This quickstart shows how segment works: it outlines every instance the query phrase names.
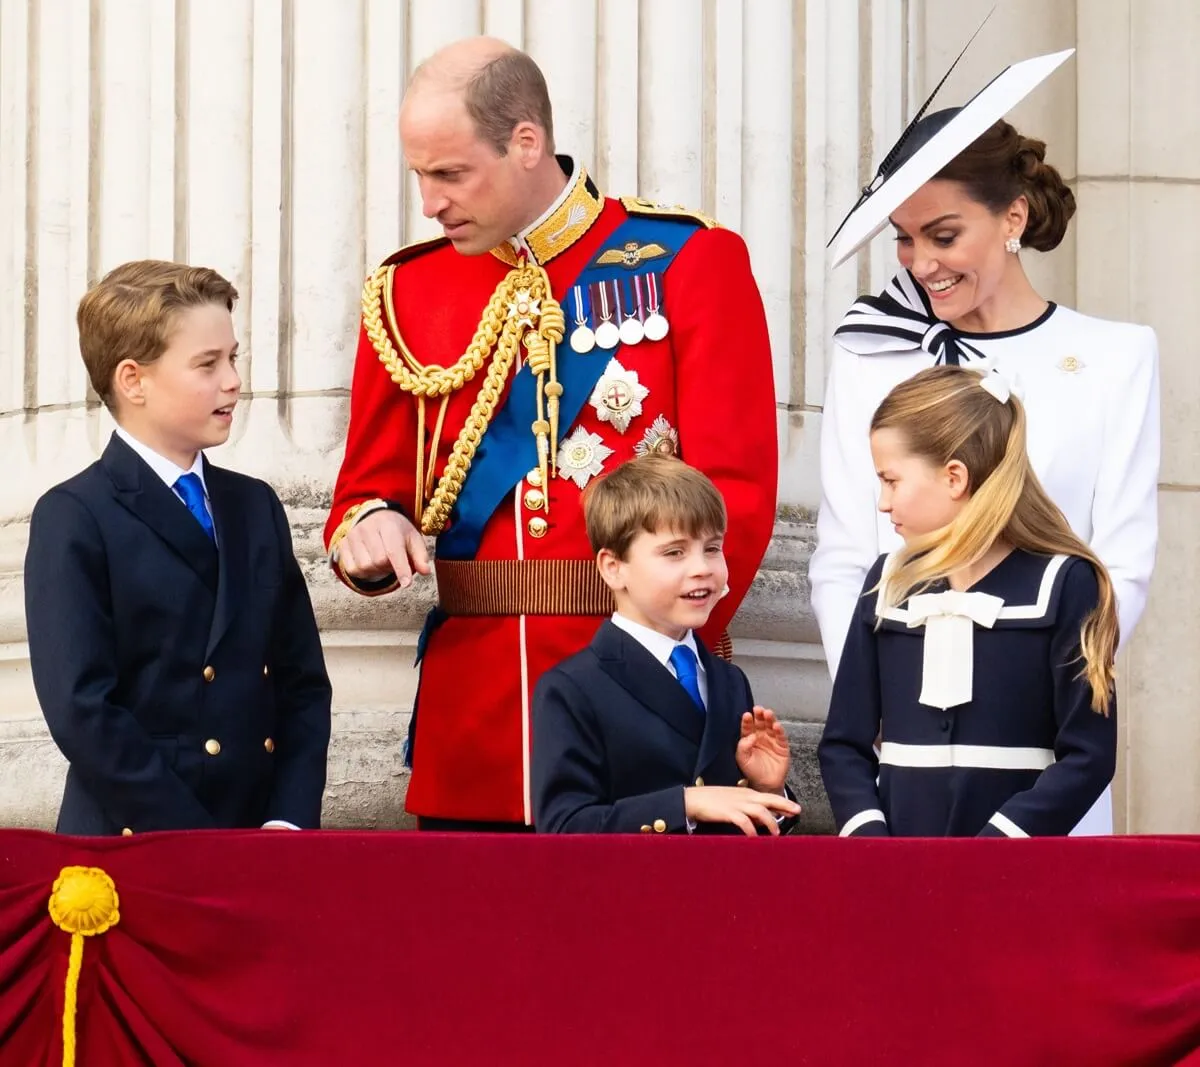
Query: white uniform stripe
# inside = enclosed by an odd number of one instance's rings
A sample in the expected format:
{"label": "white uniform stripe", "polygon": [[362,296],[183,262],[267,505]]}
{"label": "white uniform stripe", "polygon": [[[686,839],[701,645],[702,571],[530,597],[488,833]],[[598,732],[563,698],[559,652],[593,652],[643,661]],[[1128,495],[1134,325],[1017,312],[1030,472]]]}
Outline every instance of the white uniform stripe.
{"label": "white uniform stripe", "polygon": [[839,833],[841,837],[849,837],[864,825],[874,822],[881,822],[886,824],[886,819],[883,811],[876,808],[860,812],[847,821]]}
{"label": "white uniform stripe", "polygon": [[935,745],[920,745],[883,741],[880,751],[880,764],[912,768],[947,768],[951,767],[1004,770],[1044,770],[1055,762],[1054,750],[1041,748],[958,744]]}
{"label": "white uniform stripe", "polygon": [[[530,759],[531,747],[531,720],[528,658],[526,628],[526,616],[522,614],[519,618],[519,647],[521,702],[522,789],[524,823],[532,826],[531,779]],[[517,560],[524,560],[522,500],[524,483],[519,483],[514,493],[514,514]]]}
{"label": "white uniform stripe", "polygon": [[1006,836],[1010,838],[1027,838],[1030,836],[1006,816],[996,812],[989,820],[989,824],[993,826]]}

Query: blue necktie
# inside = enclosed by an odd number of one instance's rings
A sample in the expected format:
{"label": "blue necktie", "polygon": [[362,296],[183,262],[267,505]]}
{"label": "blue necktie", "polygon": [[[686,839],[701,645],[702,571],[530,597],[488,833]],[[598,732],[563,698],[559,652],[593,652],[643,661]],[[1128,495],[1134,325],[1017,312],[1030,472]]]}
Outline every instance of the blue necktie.
{"label": "blue necktie", "polygon": [[174,489],[191,513],[200,524],[209,538],[216,541],[212,519],[206,507],[204,488],[199,475],[194,473],[187,473],[180,476],[174,484]]}
{"label": "blue necktie", "polygon": [[705,710],[704,702],[700,691],[698,677],[698,664],[696,655],[687,645],[677,644],[670,654],[669,661],[674,669],[679,682],[701,711]]}

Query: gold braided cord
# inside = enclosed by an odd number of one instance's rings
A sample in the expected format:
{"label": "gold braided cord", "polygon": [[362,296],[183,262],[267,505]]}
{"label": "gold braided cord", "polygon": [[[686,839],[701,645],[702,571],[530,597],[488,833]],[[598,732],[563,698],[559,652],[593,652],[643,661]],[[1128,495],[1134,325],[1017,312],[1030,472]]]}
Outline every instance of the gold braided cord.
{"label": "gold braided cord", "polygon": [[435,463],[438,453],[447,410],[449,402],[449,395],[442,397],[439,407],[436,423],[429,450],[430,460],[423,491],[427,499],[434,490]]}
{"label": "gold braided cord", "polygon": [[417,407],[417,433],[416,466],[413,513],[414,517],[422,513],[427,492],[426,487],[425,459],[426,455],[426,399],[423,394],[416,397]]}
{"label": "gold braided cord", "polygon": [[[418,398],[444,397],[464,387],[490,358],[487,372],[468,416],[454,444],[444,470],[421,515],[420,528],[425,535],[439,535],[446,526],[479,445],[491,421],[520,348],[528,330],[533,348],[562,339],[564,316],[553,296],[548,276],[540,266],[523,263],[510,271],[497,287],[487,305],[467,352],[449,367],[421,364],[406,346],[396,323],[392,301],[394,267],[382,266],[368,278],[363,291],[363,322],[365,331],[390,377],[403,390]],[[543,393],[544,374],[539,376],[539,407]],[[424,464],[418,459],[418,484]],[[431,475],[437,452],[429,458]],[[539,439],[539,448],[546,448],[545,438]],[[424,441],[418,441],[418,448],[424,453]],[[440,417],[435,439],[440,435]],[[417,485],[418,498],[424,487]]]}
{"label": "gold braided cord", "polygon": [[[441,396],[461,389],[466,382],[472,379],[495,348],[506,320],[507,304],[521,285],[513,280],[515,275],[532,275],[530,270],[514,269],[501,281],[489,302],[466,353],[449,367],[422,364],[415,358],[402,339],[395,321],[392,297],[394,266],[384,265],[366,280],[363,295],[363,318],[365,331],[391,378],[405,391],[417,396]],[[386,300],[391,337],[384,323],[383,305]],[[397,352],[393,337],[401,349]]]}

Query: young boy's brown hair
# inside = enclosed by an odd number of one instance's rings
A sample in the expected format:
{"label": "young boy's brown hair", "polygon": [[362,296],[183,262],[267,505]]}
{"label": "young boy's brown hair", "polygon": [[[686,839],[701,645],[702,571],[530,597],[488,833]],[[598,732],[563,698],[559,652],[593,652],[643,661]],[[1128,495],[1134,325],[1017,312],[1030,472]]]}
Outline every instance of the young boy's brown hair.
{"label": "young boy's brown hair", "polygon": [[606,549],[624,561],[631,544],[641,530],[651,534],[668,530],[696,538],[724,535],[727,523],[725,504],[719,492],[707,476],[674,457],[658,453],[652,454],[624,463],[586,488],[582,498],[587,533],[594,554]]}
{"label": "young boy's brown hair", "polygon": [[82,297],[76,315],[82,358],[94,390],[109,410],[115,412],[114,375],[118,365],[126,358],[145,366],[157,361],[167,347],[178,313],[192,307],[218,303],[231,312],[238,297],[235,287],[214,269],[158,260],[142,260],[125,263],[112,270]]}

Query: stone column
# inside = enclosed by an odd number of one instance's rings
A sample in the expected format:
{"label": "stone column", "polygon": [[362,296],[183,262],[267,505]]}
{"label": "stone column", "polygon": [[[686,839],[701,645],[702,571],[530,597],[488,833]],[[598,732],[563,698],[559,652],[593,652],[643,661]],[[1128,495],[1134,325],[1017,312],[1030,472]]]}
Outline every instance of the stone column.
{"label": "stone column", "polygon": [[1200,525],[1200,383],[1195,372],[1195,305],[1200,263],[1196,234],[1200,232],[1200,75],[1193,44],[1200,36],[1200,7],[1186,0],[1089,0],[1078,5],[1079,62],[1078,298],[1080,311],[1153,325],[1159,338],[1162,388],[1163,452],[1159,492],[1160,540],[1150,599],[1122,671],[1119,694],[1123,739],[1124,789],[1117,794],[1118,814],[1131,832],[1200,833],[1200,719],[1193,706],[1200,689],[1200,662],[1195,654],[1200,571],[1195,534]]}
{"label": "stone column", "polygon": [[[337,700],[326,819],[333,825],[398,825],[405,781],[398,753],[413,695],[414,637],[434,590],[364,601],[332,581],[319,539],[342,448],[362,277],[396,246],[431,233],[400,157],[396,115],[408,71],[444,41],[483,31],[530,49],[549,77],[560,149],[582,157],[610,195],[636,193],[705,210],[746,235],[766,303],[774,349],[782,464],[778,534],[758,581],[734,628],[740,656],[761,696],[793,721],[801,757],[810,752],[828,688],[803,582],[816,492],[814,457],[828,316],[855,287],[830,297],[820,262],[829,221],[856,187],[839,179],[860,156],[860,93],[878,102],[882,83],[869,75],[884,55],[897,71],[899,50],[881,36],[864,52],[857,7],[838,0],[586,0],[574,6],[569,34],[557,0],[346,0],[173,5],[153,0],[5,0],[0,9],[0,444],[11,477],[0,480],[0,823],[48,826],[54,816],[64,767],[44,728],[29,679],[21,574],[30,510],[39,493],[98,458],[113,424],[91,391],[78,356],[72,316],[85,287],[122,260],[146,257],[191,259],[231,276],[242,295],[234,318],[245,350],[245,391],[230,442],[212,459],[271,481],[284,500],[320,620]],[[870,26],[891,26],[892,17],[868,12]],[[843,169],[825,175],[825,154]]]}

